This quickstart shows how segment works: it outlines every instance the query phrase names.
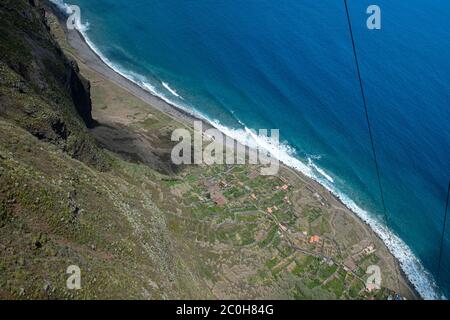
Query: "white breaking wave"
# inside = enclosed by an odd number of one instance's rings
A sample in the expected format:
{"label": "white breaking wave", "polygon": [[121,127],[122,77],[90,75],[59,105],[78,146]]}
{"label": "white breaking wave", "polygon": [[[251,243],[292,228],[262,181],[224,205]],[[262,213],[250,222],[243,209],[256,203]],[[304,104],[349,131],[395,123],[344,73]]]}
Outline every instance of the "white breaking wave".
{"label": "white breaking wave", "polygon": [[157,92],[154,86],[153,86],[146,82],[143,82],[142,85],[146,90],[155,95],[157,94]]}
{"label": "white breaking wave", "polygon": [[165,88],[172,94],[177,97],[181,99],[183,99],[183,97],[182,97],[178,94],[176,90],[172,89],[166,82],[162,82],[162,84],[164,87]]}
{"label": "white breaking wave", "polygon": [[[206,121],[226,135],[234,139],[240,143],[254,149],[259,148],[269,152],[274,157],[284,164],[303,173],[306,176],[318,182],[338,198],[353,212],[359,216],[382,240],[386,245],[390,252],[396,257],[399,262],[401,267],[422,298],[427,299],[447,299],[441,293],[432,276],[424,267],[405,242],[383,224],[366,211],[361,208],[350,198],[345,194],[338,190],[334,184],[334,179],[330,176],[322,169],[316,165],[307,165],[295,157],[295,151],[292,147],[285,143],[274,146],[269,137],[263,137],[256,135],[254,131],[244,126],[242,122],[244,129],[234,129],[221,125],[218,120],[211,120],[202,114],[185,106],[176,103],[161,93],[157,91],[153,85],[149,84],[146,78],[129,70],[124,70],[119,66],[113,63],[102,54],[100,50],[91,42],[86,33],[87,29],[81,28],[85,30],[79,30],[89,47],[99,56],[102,61],[112,69],[124,77],[156,96],[168,103],[196,117]],[[61,0],[50,0],[66,13],[68,6]],[[176,92],[163,82],[163,86],[170,92],[180,98]],[[315,175],[314,170],[321,174]]]}
{"label": "white breaking wave", "polygon": [[[436,299],[445,299],[433,279],[433,276],[426,270],[407,244],[383,224],[367,212],[361,208],[350,198],[335,187],[333,178],[311,161],[308,166],[294,156],[295,150],[290,146],[286,144],[280,144],[277,152],[271,152],[273,145],[270,145],[270,139],[258,136],[250,129],[246,127],[243,129],[233,129],[223,126],[216,119],[210,123],[226,135],[230,136],[240,143],[252,148],[259,147],[269,152],[282,163],[301,172],[308,177],[318,182],[333,194],[353,212],[359,216],[380,238],[384,242],[391,253],[396,257],[399,262],[401,267],[422,298],[431,300]],[[321,176],[315,175],[314,170],[320,173]]]}
{"label": "white breaking wave", "polygon": [[[208,121],[204,116],[199,113],[193,108],[182,105],[168,98],[162,93],[157,90],[153,85],[148,82],[147,78],[130,70],[125,69],[109,60],[95,45],[90,39],[87,34],[89,27],[89,23],[86,23],[83,28],[77,29],[83,37],[86,43],[90,48],[106,65],[119,74],[152,94],[153,95],[158,97],[167,103],[174,106],[179,109],[198,118]],[[53,3],[63,12],[66,14],[70,14],[69,4],[67,4],[62,0],[49,0]],[[171,92],[172,89],[165,88],[173,94],[177,95],[182,99],[175,91]]]}
{"label": "white breaking wave", "polygon": [[[199,113],[194,109],[180,104],[168,98],[162,93],[157,90],[156,87],[149,83],[147,78],[130,70],[122,68],[120,65],[114,63],[107,58],[95,45],[89,38],[86,32],[88,30],[78,30],[82,35],[85,41],[90,48],[106,65],[119,74],[153,95],[161,99],[167,103],[185,112],[203,120],[208,121],[204,116]],[[53,1],[61,1],[59,0],[50,0]]]}
{"label": "white breaking wave", "polygon": [[102,54],[102,53],[90,40],[86,33],[82,31],[80,31],[84,38],[86,42],[91,49],[106,65],[125,78],[129,80],[143,89],[149,92],[153,95],[161,99],[167,103],[193,116],[208,121],[205,117],[199,113],[194,108],[182,105],[178,103],[167,97],[162,93],[157,90],[155,86],[149,83],[148,79],[141,75],[133,72],[131,70],[125,69],[118,65],[112,62]]}
{"label": "white breaking wave", "polygon": [[308,158],[315,160],[320,160],[322,157],[322,155],[307,155]]}
{"label": "white breaking wave", "polygon": [[308,159],[308,165],[313,168],[329,181],[329,182],[334,183],[334,179],[321,168],[316,165],[309,156]]}

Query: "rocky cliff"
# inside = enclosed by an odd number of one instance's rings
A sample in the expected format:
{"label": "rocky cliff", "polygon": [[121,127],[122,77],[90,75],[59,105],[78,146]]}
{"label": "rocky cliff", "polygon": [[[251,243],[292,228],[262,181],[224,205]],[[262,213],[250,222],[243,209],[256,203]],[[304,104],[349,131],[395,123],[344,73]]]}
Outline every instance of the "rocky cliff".
{"label": "rocky cliff", "polygon": [[47,24],[45,11],[41,8],[39,2],[35,0],[26,1],[8,0],[0,0],[0,66],[1,70],[0,87],[0,116],[12,121],[42,140],[51,142],[72,156],[98,168],[107,168],[107,162],[101,152],[97,149],[93,140],[86,132],[86,127],[93,127],[95,123],[91,114],[90,83],[81,76],[76,62],[67,58],[53,38]]}
{"label": "rocky cliff", "polygon": [[[38,0],[0,0],[0,299],[199,299],[218,298],[241,299],[359,299],[386,298],[392,289],[410,298],[414,296],[397,272],[395,261],[377,237],[325,190],[313,182],[283,167],[279,176],[262,177],[258,166],[187,166],[170,171],[171,133],[177,128],[189,126],[164,114],[91,68],[75,53],[55,16],[42,8]],[[383,271],[383,289],[371,293],[364,289],[367,266],[378,264]],[[67,288],[67,268],[75,265],[81,270],[81,290]],[[370,244],[377,250],[362,258],[360,252]],[[349,273],[345,262],[349,260],[356,269]],[[99,124],[92,117],[92,109]],[[92,86],[81,74],[92,81]],[[78,64],[67,56],[77,59]]]}

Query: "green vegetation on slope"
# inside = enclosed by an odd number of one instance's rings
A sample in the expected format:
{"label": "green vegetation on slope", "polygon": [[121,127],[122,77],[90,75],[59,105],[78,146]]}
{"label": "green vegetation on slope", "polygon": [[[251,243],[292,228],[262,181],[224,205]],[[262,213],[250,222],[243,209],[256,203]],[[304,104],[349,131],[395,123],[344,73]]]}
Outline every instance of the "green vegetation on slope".
{"label": "green vegetation on slope", "polygon": [[76,62],[68,60],[52,36],[46,22],[45,14],[42,8],[32,6],[33,1],[15,0],[1,0],[0,5],[0,73],[0,116],[15,123],[40,139],[57,145],[73,157],[103,170],[108,168],[108,159],[96,146],[95,142],[87,132],[86,125],[90,126],[95,125],[91,115],[90,84],[80,75]]}
{"label": "green vegetation on slope", "polygon": [[[398,288],[398,279],[391,257],[381,243],[328,194],[317,192],[317,186],[285,168],[275,177],[258,176],[258,166],[188,166],[174,169],[167,165],[167,151],[171,148],[170,132],[182,124],[153,109],[123,89],[102,78],[80,61],[76,63],[66,57],[59,47],[76,60],[54,16],[23,0],[1,0],[0,17],[6,23],[0,26],[0,216],[0,298],[53,298],[74,299],[107,298],[163,299],[202,298],[252,298],[341,299],[384,298],[390,291],[385,288],[374,294],[364,291],[365,269],[369,263],[378,263],[385,272],[383,287]],[[82,275],[82,290],[66,289],[66,268],[71,265],[79,265]],[[372,242],[377,252],[361,257],[360,251]],[[357,268],[354,272],[345,270],[345,260],[353,258]],[[120,150],[142,140],[147,141],[124,153]],[[219,203],[212,195],[212,188],[224,196]],[[126,138],[124,144],[113,140],[110,136]],[[91,80],[92,88],[79,72],[77,64],[85,77]],[[91,118],[91,97],[93,112],[98,124]],[[310,242],[310,236],[318,236],[318,242]]]}

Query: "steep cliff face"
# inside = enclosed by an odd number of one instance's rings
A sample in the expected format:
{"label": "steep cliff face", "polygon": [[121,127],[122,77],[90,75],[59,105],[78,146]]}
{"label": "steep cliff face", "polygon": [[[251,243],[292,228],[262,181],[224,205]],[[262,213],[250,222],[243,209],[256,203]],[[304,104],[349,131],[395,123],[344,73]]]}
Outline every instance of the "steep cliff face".
{"label": "steep cliff face", "polygon": [[[51,33],[70,56],[63,31],[54,16],[40,9],[38,0],[0,0],[0,299],[205,299],[209,298],[256,299],[276,298],[331,299],[386,298],[389,288],[399,285],[394,265],[386,249],[373,234],[369,240],[377,245],[376,254],[362,259],[358,266],[358,275],[364,276],[367,265],[377,263],[385,272],[384,291],[366,293],[363,281],[315,253],[327,244],[325,253],[334,259],[347,258],[349,248],[357,248],[368,240],[368,232],[359,221],[355,220],[324,189],[320,196],[316,185],[288,170],[283,170],[280,177],[258,177],[259,166],[185,166],[175,174],[159,165],[171,165],[161,156],[173,148],[169,136],[181,123],[161,113],[122,88],[90,69],[79,59],[80,70],[93,82],[92,99],[96,117],[102,122],[110,118],[122,120],[119,127],[105,123],[88,132],[87,127],[96,126],[91,114],[90,84],[80,74],[76,63],[67,59]],[[80,267],[82,290],[72,290],[67,287],[67,268],[74,265]],[[316,246],[303,237],[304,232],[330,237],[328,241]],[[218,205],[211,196],[212,188],[220,191],[227,201],[225,206]],[[108,153],[96,146],[92,134],[110,149]],[[268,205],[275,209],[272,215],[266,212]],[[290,185],[287,191],[277,188],[284,184]]]}
{"label": "steep cliff face", "polygon": [[[90,83],[80,75],[77,64],[66,57],[52,36],[48,27],[46,14],[41,8],[38,0],[0,0],[0,298],[128,298],[205,297],[204,288],[195,284],[200,283],[177,254],[177,245],[170,236],[163,213],[153,201],[154,195],[144,185],[153,185],[159,175],[147,167],[126,162],[98,147],[87,128],[95,125],[91,112]],[[83,290],[71,291],[66,288],[66,270],[69,265],[78,265],[83,273]],[[187,289],[168,290],[174,286]],[[150,279],[159,279],[157,285]]]}
{"label": "steep cliff face", "polygon": [[86,132],[86,127],[92,127],[96,124],[92,118],[91,112],[90,83],[81,76],[76,62],[68,59],[52,37],[46,22],[45,12],[37,0],[0,0],[0,116],[17,124],[42,140],[52,142],[70,155],[89,164],[102,168],[106,168],[107,164],[103,154],[97,149],[93,140]]}
{"label": "steep cliff face", "polygon": [[68,86],[70,90],[70,95],[78,113],[85,123],[87,127],[91,128],[95,124],[91,114],[92,110],[90,94],[90,82],[82,77],[79,72],[79,69],[75,61],[70,61],[71,67],[69,70],[69,77]]}

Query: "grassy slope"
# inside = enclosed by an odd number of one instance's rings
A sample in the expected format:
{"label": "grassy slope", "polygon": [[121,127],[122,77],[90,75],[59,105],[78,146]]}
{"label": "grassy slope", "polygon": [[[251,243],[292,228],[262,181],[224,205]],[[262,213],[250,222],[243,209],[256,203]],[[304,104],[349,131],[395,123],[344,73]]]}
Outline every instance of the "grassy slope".
{"label": "grassy slope", "polygon": [[[77,99],[85,92],[73,92],[73,79],[85,86],[85,81],[77,72],[76,64],[64,56],[43,21],[43,10],[31,7],[28,1],[5,1],[0,4],[1,23],[0,86],[0,211],[0,297],[34,298],[75,296],[81,298],[112,297],[133,298],[206,297],[193,280],[182,260],[171,252],[176,250],[167,234],[164,218],[142,186],[135,181],[133,185],[128,182],[136,170],[142,170],[139,183],[144,183],[144,179],[155,180],[154,171],[122,161],[99,148],[86,128],[81,109]],[[83,273],[83,290],[76,292],[65,291],[66,268],[71,264],[79,265]],[[186,288],[180,291],[173,287]]]}
{"label": "grassy slope", "polygon": [[[101,173],[69,157],[50,144],[41,142],[24,131],[2,121],[0,125],[1,134],[1,175],[0,184],[2,209],[1,256],[0,268],[2,272],[0,296],[20,297],[23,291],[23,297],[68,297],[71,293],[65,290],[65,269],[72,264],[79,265],[83,273],[83,290],[75,292],[77,298],[139,298],[200,297],[194,281],[183,262],[176,254],[178,247],[170,240],[164,216],[153,202],[145,185],[158,179],[155,173],[145,167],[131,164],[118,160],[113,162],[113,170],[108,173]],[[155,290],[154,283],[158,283],[159,289]],[[51,288],[44,290],[48,282]]]}
{"label": "grassy slope", "polygon": [[[398,284],[392,260],[378,240],[353,218],[327,194],[317,195],[316,186],[287,170],[278,177],[263,177],[252,174],[259,168],[250,166],[183,167],[177,174],[165,175],[146,165],[128,161],[118,155],[98,148],[89,142],[92,137],[84,127],[70,100],[63,104],[57,103],[48,95],[32,89],[24,93],[16,89],[16,82],[30,83],[2,59],[0,74],[0,191],[0,298],[326,298],[352,298],[383,297],[389,292],[385,289],[374,294],[363,291],[364,270],[369,264],[378,263],[385,272],[384,287],[396,288]],[[79,61],[82,74],[91,80],[94,115],[100,122],[144,135],[155,148],[167,147],[167,135],[180,124],[146,105],[122,89],[102,78]],[[46,127],[54,112],[71,128],[72,135],[86,137],[89,147],[84,149],[83,158],[73,153],[64,138],[42,139],[27,124],[38,112],[37,128]],[[377,245],[378,252],[360,260],[355,274],[345,272],[340,264],[364,238]],[[66,268],[73,264],[80,266],[82,273],[82,291],[66,290]],[[328,254],[300,237],[302,231],[320,235],[333,250]],[[210,198],[209,185],[217,185],[228,201],[225,206],[217,206]],[[69,57],[71,53],[55,20],[51,20],[52,30]],[[15,112],[39,104],[32,114]],[[286,183],[292,186],[287,192],[273,188]],[[336,262],[329,264],[315,252],[327,255]],[[266,208],[276,206],[272,215],[267,214]],[[287,227],[287,231],[280,230],[279,223]],[[15,53],[25,49],[17,45]],[[16,1],[24,6],[26,1]],[[409,295],[403,286],[401,291]]]}
{"label": "grassy slope", "polygon": [[86,124],[92,125],[91,110],[89,91],[89,83],[79,75],[76,63],[68,59],[56,43],[44,21],[43,10],[31,6],[28,1],[20,0],[1,0],[0,5],[0,69],[1,74],[0,83],[0,116],[18,125],[40,139],[54,144],[74,157],[100,169],[108,169],[108,160],[101,151],[97,149],[94,141],[86,131]]}

